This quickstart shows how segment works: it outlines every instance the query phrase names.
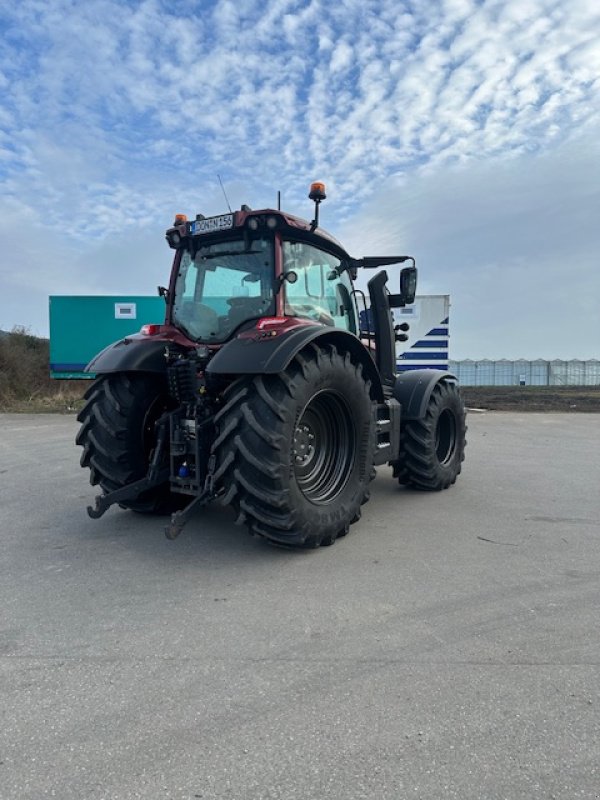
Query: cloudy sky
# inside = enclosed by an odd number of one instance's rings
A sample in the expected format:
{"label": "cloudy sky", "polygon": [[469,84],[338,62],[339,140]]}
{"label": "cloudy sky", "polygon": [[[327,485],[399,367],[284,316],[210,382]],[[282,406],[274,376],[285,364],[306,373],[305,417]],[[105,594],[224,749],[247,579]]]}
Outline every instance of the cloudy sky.
{"label": "cloudy sky", "polygon": [[175,212],[217,214],[226,209],[217,174],[221,175],[232,206],[272,207],[281,189],[284,208],[310,218],[307,188],[312,179],[326,181],[328,194],[320,220],[355,256],[412,253],[420,266],[420,292],[451,295],[451,358],[600,358],[600,4],[595,0],[171,0],[23,0],[0,7],[0,329],[21,325],[46,336],[48,294],[152,294],[168,277],[171,257],[163,235]]}

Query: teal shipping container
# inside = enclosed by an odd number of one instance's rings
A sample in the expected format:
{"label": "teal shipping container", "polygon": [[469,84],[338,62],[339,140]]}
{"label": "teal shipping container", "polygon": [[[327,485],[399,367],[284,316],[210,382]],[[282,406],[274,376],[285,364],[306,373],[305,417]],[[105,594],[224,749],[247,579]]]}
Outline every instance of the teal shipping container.
{"label": "teal shipping container", "polygon": [[110,344],[128,335],[138,332],[144,323],[164,323],[165,311],[165,302],[162,297],[140,296],[51,296],[49,300],[50,356],[50,376],[58,379],[91,378],[92,374],[83,372],[85,367],[97,353]]}

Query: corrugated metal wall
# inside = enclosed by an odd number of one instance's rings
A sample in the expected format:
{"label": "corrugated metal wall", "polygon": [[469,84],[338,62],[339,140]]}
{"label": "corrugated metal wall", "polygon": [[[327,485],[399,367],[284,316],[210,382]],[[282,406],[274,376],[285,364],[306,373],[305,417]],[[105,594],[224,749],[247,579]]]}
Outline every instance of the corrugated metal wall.
{"label": "corrugated metal wall", "polygon": [[600,385],[600,360],[555,360],[551,361],[539,360],[472,360],[468,359],[460,361],[449,361],[449,369],[457,376],[460,383],[466,386],[537,385]]}

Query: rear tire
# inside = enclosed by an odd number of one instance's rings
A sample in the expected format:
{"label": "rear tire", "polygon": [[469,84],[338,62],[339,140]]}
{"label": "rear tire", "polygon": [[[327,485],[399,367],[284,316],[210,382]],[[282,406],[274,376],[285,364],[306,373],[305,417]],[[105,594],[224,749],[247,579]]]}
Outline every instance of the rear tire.
{"label": "rear tire", "polygon": [[466,441],[466,417],[464,407],[457,384],[442,381],[434,387],[423,419],[407,421],[401,425],[401,434],[399,460],[394,463],[394,474],[402,485],[408,485],[416,489],[426,491],[437,491],[446,489],[455,482],[461,471]]}
{"label": "rear tire", "polygon": [[353,362],[349,354],[342,355],[332,346],[319,347],[312,345],[295,357],[285,372],[275,375],[244,377],[230,386],[224,395],[224,405],[215,418],[218,433],[212,446],[216,459],[215,481],[222,494],[222,502],[234,506],[238,524],[247,524],[251,532],[279,544],[308,548],[333,544],[337,538],[346,534],[350,525],[360,517],[360,506],[368,499],[373,470],[375,435],[369,382],[363,375],[361,365]]}
{"label": "rear tire", "polygon": [[[170,406],[166,382],[158,376],[142,373],[116,373],[99,377],[85,393],[86,404],[76,418],[82,423],[75,442],[82,446],[81,467],[90,467],[90,483],[100,487],[107,493],[144,477],[147,472],[151,453],[156,441],[155,422]],[[141,493],[133,500],[124,501],[120,506],[142,513],[166,513],[176,505],[177,498],[170,494],[168,481],[161,485]]]}

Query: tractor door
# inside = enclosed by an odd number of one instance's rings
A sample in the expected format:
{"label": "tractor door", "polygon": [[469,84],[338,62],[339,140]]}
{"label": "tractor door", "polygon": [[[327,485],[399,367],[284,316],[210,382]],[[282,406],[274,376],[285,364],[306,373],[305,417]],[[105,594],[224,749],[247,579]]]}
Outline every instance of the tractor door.
{"label": "tractor door", "polygon": [[[283,241],[283,269],[289,279],[284,282],[284,306],[286,316],[307,318],[357,334],[358,330],[356,305],[352,293],[352,285],[347,272],[341,269],[341,261],[335,256],[314,246],[303,242]],[[290,281],[288,273],[295,273],[295,279]]]}

